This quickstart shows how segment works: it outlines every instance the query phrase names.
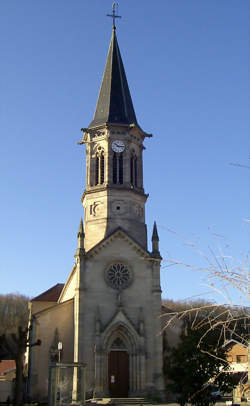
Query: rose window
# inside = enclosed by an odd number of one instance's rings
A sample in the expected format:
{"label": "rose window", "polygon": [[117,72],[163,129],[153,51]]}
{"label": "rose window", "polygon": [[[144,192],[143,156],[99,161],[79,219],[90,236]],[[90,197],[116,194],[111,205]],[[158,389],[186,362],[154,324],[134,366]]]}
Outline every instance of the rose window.
{"label": "rose window", "polygon": [[132,280],[132,276],[130,271],[127,266],[121,263],[115,263],[106,270],[105,277],[107,283],[114,289],[120,290],[123,289],[127,288],[130,284]]}

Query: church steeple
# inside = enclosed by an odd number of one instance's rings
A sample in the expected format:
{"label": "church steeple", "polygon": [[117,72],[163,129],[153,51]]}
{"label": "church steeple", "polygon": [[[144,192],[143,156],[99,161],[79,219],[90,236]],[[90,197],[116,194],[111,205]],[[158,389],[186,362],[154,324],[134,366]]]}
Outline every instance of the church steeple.
{"label": "church steeple", "polygon": [[115,27],[113,27],[111,39],[107,58],[96,108],[93,120],[88,127],[91,128],[105,124],[123,124],[130,125],[134,124],[138,125],[132,101],[124,68],[117,40]]}
{"label": "church steeple", "polygon": [[94,117],[88,128],[81,128],[84,134],[81,143],[86,143],[86,188],[82,197],[84,209],[84,229],[85,233],[84,246],[86,252],[111,233],[119,226],[123,229],[146,249],[147,247],[147,230],[145,222],[145,204],[148,196],[144,193],[143,180],[143,142],[145,138],[151,136],[143,131],[138,125],[121,56],[117,40],[115,26],[113,26],[112,35],[98,99]]}

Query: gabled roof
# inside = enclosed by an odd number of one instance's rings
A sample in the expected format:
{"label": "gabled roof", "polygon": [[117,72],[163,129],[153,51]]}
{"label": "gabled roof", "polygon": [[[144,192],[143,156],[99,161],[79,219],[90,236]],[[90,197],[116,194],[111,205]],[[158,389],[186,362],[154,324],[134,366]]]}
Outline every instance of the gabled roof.
{"label": "gabled roof", "polygon": [[143,247],[132,237],[121,227],[117,227],[114,231],[98,243],[88,251],[87,251],[86,255],[87,257],[91,257],[96,254],[103,248],[107,245],[115,238],[120,236],[129,242],[130,245],[143,256],[148,258],[153,257],[152,254]]}
{"label": "gabled roof", "polygon": [[107,58],[104,72],[98,98],[96,109],[93,120],[90,124],[89,128],[95,127],[106,123],[115,124],[125,124],[127,125],[134,124],[138,125],[134,109],[122,60],[116,36],[115,27],[113,27],[112,35]]}
{"label": "gabled roof", "polygon": [[106,335],[109,330],[111,330],[119,325],[126,325],[126,327],[129,327],[130,331],[133,331],[136,336],[139,336],[139,334],[134,324],[127,315],[123,308],[121,307],[120,306],[111,319],[107,324],[102,332],[102,335]]}
{"label": "gabled roof", "polygon": [[239,345],[245,348],[247,348],[247,345],[243,341],[241,342],[234,339],[228,339],[230,340],[226,340],[223,345],[222,347],[226,348],[227,347],[233,347],[235,345]]}
{"label": "gabled roof", "polygon": [[51,288],[32,299],[31,302],[57,302],[64,286],[64,284],[60,283],[58,283]]}

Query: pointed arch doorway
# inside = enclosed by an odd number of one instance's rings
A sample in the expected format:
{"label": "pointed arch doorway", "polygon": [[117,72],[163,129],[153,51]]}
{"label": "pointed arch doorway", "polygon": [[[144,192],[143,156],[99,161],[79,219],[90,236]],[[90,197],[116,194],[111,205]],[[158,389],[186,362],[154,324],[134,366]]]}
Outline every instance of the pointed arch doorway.
{"label": "pointed arch doorway", "polygon": [[108,368],[109,390],[110,396],[114,398],[128,397],[129,389],[129,355],[124,343],[119,336],[114,341],[110,349],[108,360]]}

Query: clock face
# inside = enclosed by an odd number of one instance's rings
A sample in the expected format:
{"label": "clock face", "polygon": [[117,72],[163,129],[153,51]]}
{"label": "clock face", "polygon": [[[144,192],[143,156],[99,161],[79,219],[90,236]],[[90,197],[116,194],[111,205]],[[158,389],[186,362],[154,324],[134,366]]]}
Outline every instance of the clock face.
{"label": "clock face", "polygon": [[119,153],[124,151],[125,147],[125,145],[123,141],[117,140],[115,141],[113,141],[112,144],[112,150],[115,152]]}

